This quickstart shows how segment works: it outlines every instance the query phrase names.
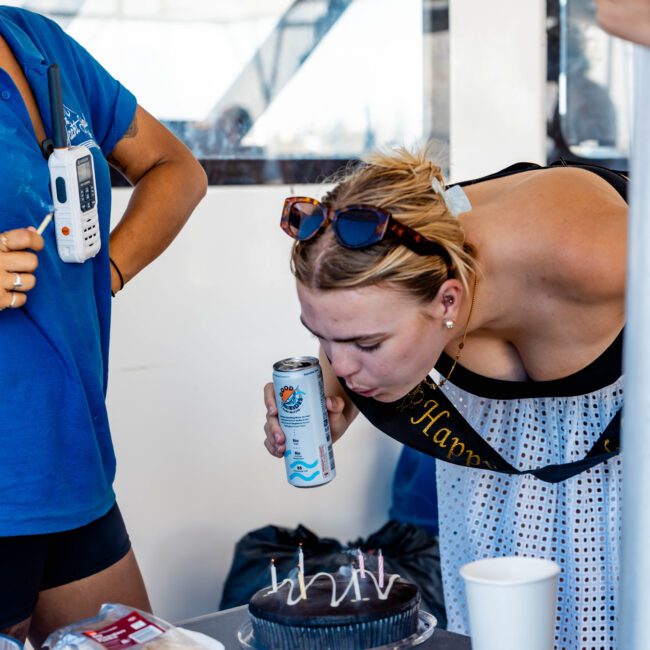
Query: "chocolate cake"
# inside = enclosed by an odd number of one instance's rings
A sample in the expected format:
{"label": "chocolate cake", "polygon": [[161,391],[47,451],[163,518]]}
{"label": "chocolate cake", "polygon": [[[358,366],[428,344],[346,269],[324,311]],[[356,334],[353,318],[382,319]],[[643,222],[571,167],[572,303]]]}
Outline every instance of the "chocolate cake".
{"label": "chocolate cake", "polygon": [[382,646],[408,637],[417,631],[420,596],[417,586],[395,575],[386,575],[384,587],[380,587],[377,576],[367,570],[362,578],[360,570],[356,569],[348,575],[321,573],[304,578],[305,587],[303,599],[297,580],[286,579],[279,583],[276,590],[269,587],[259,590],[248,604],[256,649],[357,650]]}

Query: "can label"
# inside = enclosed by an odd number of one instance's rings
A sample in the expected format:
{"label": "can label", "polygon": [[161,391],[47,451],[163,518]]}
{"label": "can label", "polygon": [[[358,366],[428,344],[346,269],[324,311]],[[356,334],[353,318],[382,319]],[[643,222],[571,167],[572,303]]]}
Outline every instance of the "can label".
{"label": "can label", "polygon": [[285,466],[289,484],[299,487],[312,487],[328,483],[336,476],[331,436],[325,400],[323,380],[318,358],[310,357],[296,357],[282,360],[274,364],[273,380],[280,424],[286,439]]}

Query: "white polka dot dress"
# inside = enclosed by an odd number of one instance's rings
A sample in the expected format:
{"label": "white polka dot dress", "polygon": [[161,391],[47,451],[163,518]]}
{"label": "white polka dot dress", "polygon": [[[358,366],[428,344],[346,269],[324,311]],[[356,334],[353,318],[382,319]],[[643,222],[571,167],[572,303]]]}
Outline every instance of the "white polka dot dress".
{"label": "white polka dot dress", "polygon": [[[557,562],[561,568],[558,584],[555,647],[560,650],[616,649],[617,610],[621,519],[621,458],[616,456],[572,478],[551,485],[530,475],[516,476],[436,462],[440,519],[440,544],[445,598],[450,630],[470,635],[464,585],[458,571],[463,564],[482,558],[512,555],[548,558]],[[622,405],[621,333],[609,349],[588,367],[564,379],[547,382],[508,382],[483,378],[459,366],[442,389],[476,431],[513,466],[521,470],[582,460]],[[444,356],[436,368],[444,375],[450,360]]]}

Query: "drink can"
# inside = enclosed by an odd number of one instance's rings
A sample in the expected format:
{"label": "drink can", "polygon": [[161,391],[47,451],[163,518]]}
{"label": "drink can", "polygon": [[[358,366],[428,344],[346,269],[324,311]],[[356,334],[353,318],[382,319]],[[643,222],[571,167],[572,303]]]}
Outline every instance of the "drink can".
{"label": "drink can", "polygon": [[305,356],[288,358],[277,362],[273,365],[273,383],[280,424],[286,439],[286,451],[284,457],[288,482],[295,487],[315,487],[329,482],[336,476],[331,435],[325,399],[323,378],[318,358]]}

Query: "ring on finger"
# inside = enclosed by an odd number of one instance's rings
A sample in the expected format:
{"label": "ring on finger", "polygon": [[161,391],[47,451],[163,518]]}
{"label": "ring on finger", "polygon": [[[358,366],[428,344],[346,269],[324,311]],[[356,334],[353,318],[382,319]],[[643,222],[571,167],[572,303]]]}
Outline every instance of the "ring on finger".
{"label": "ring on finger", "polygon": [[23,287],[24,285],[22,281],[21,277],[19,273],[15,272],[14,274],[15,276],[13,284],[13,288],[15,289],[19,289]]}
{"label": "ring on finger", "polygon": [[17,294],[16,292],[11,292],[12,294],[12,299],[10,305],[9,303],[9,308],[14,308],[16,304]]}

